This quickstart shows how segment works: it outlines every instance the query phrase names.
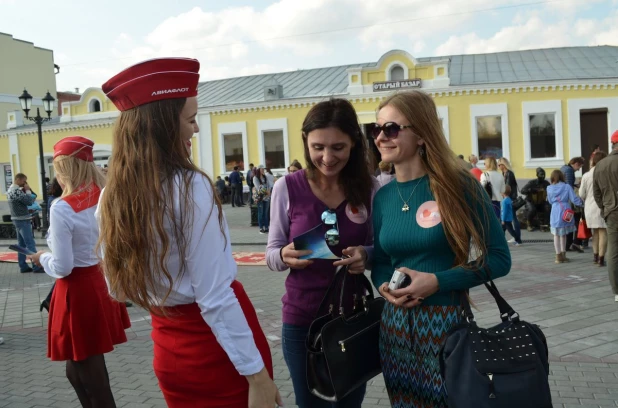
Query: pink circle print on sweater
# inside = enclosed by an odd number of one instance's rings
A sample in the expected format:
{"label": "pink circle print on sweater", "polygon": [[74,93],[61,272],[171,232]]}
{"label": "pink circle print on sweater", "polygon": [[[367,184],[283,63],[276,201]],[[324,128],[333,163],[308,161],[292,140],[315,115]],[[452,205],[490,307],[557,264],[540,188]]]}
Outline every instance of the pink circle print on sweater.
{"label": "pink circle print on sweater", "polygon": [[345,212],[348,218],[351,221],[357,224],[363,224],[367,221],[368,217],[368,213],[364,205],[357,207],[352,206],[348,203],[346,207]]}
{"label": "pink circle print on sweater", "polygon": [[441,223],[441,218],[438,206],[436,201],[427,201],[420,206],[417,211],[416,216],[416,220],[419,226],[423,228],[431,228]]}

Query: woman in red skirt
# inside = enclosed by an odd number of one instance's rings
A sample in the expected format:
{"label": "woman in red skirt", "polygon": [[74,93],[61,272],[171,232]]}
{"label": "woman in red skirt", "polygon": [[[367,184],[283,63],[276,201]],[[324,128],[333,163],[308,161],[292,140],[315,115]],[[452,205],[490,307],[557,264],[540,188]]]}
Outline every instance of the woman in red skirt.
{"label": "woman in red skirt", "polygon": [[95,212],[101,189],[104,185],[104,178],[93,162],[93,142],[85,137],[73,136],[62,139],[54,147],[54,168],[64,192],[51,208],[50,225],[47,241],[52,253],[41,251],[32,256],[34,262],[43,267],[47,274],[57,279],[49,310],[48,329],[48,356],[53,361],[66,361],[66,373],[83,407],[115,407],[103,354],[112,351],[115,345],[126,342],[125,329],[131,326],[125,306],[111,298],[100,266],[96,250],[99,233]]}
{"label": "woman in red skirt", "polygon": [[167,58],[146,61],[124,70],[103,85],[103,91],[121,112],[114,129],[113,150],[106,188],[101,196],[98,211],[104,255],[103,267],[113,296],[120,300],[127,298],[151,312],[154,347],[154,369],[168,406],[174,408],[224,407],[229,408],[271,408],[281,401],[272,377],[272,363],[268,343],[259,325],[256,313],[241,284],[236,280],[237,268],[231,252],[229,233],[220,202],[207,175],[191,161],[191,139],[199,130],[196,119],[198,109],[197,94],[199,63],[196,59]]}

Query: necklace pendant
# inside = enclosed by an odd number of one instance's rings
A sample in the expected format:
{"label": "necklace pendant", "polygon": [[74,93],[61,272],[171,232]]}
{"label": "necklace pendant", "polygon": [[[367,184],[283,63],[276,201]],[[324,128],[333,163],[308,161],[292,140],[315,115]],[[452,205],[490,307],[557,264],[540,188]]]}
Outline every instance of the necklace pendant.
{"label": "necklace pendant", "polygon": [[410,209],[407,203],[404,203],[404,204],[401,210],[403,212],[408,212]]}

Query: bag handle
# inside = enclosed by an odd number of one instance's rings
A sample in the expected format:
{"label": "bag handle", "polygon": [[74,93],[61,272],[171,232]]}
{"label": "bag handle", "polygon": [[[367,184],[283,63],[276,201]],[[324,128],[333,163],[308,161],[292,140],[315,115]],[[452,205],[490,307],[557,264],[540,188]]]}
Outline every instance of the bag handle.
{"label": "bag handle", "polygon": [[[345,314],[344,305],[344,297],[346,282],[349,274],[347,266],[340,266],[337,270],[335,275],[328,288],[319,307],[317,317],[322,316],[323,311],[327,310],[327,314],[330,314],[333,318]],[[354,275],[356,287],[358,287],[358,279],[368,294],[361,296],[365,309],[367,301],[374,299],[371,283],[363,273],[362,275]],[[338,297],[335,296],[335,291],[340,281],[341,283],[340,293]],[[334,303],[338,300],[338,304]]]}
{"label": "bag handle", "polygon": [[[495,300],[500,311],[500,315],[503,322],[508,320],[515,321],[519,321],[519,315],[502,296],[491,278],[491,272],[489,266],[485,265],[482,269],[487,274],[487,280],[484,285]],[[462,291],[460,295],[462,311],[463,317],[469,322],[474,322],[474,315],[467,295],[467,291]]]}

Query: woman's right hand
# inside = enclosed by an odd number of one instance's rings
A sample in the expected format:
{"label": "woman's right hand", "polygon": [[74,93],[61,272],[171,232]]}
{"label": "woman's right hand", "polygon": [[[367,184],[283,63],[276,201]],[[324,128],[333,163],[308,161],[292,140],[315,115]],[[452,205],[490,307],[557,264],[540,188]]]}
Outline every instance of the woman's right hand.
{"label": "woman's right hand", "polygon": [[246,376],[249,384],[249,395],[248,408],[271,408],[276,405],[282,408],[283,404],[281,397],[277,388],[265,367],[259,373],[252,375]]}
{"label": "woman's right hand", "polygon": [[295,250],[294,243],[290,243],[290,244],[282,248],[281,253],[281,258],[286,265],[293,269],[303,269],[312,264],[314,260],[302,259],[298,259],[302,256],[308,255],[313,252],[310,250]]}

